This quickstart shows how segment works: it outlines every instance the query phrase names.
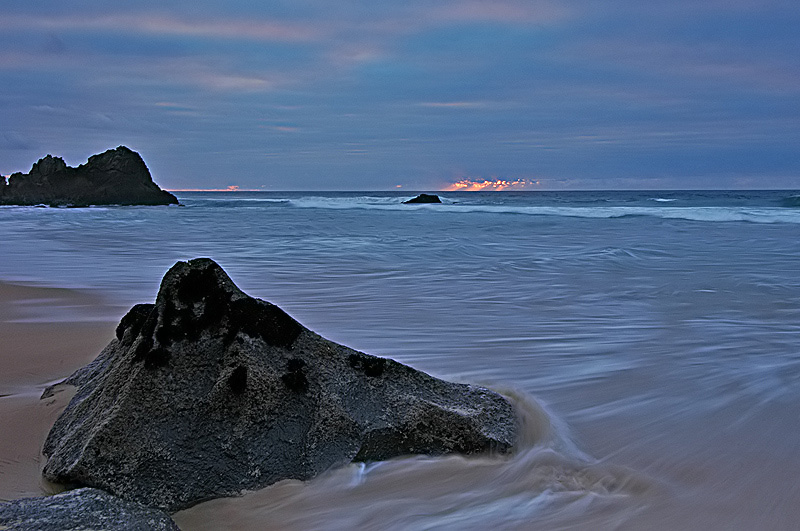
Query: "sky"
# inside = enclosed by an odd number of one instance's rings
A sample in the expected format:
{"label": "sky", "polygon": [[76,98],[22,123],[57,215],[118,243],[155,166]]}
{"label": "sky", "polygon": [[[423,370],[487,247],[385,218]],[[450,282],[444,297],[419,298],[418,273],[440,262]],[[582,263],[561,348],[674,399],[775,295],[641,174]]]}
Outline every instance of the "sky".
{"label": "sky", "polygon": [[49,153],[75,166],[106,150],[123,144],[140,153],[158,184],[167,189],[342,190],[539,189],[800,189],[800,5],[796,0],[516,0],[292,1],[196,0],[191,2],[7,0],[0,4],[0,175],[28,171],[34,162]]}

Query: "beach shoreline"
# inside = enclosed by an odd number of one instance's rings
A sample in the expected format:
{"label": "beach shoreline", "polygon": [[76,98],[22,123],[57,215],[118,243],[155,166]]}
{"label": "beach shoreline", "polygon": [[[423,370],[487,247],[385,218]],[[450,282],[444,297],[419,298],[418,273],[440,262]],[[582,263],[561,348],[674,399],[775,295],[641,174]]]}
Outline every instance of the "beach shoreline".
{"label": "beach shoreline", "polygon": [[113,337],[116,320],[99,318],[106,307],[112,316],[114,312],[104,305],[103,299],[92,293],[72,289],[34,286],[0,281],[0,337],[3,343],[0,352],[0,427],[0,501],[47,494],[49,487],[42,482],[40,471],[44,459],[41,453],[42,444],[55,420],[68,402],[71,393],[64,391],[47,400],[39,399],[46,386],[62,379],[92,360]]}

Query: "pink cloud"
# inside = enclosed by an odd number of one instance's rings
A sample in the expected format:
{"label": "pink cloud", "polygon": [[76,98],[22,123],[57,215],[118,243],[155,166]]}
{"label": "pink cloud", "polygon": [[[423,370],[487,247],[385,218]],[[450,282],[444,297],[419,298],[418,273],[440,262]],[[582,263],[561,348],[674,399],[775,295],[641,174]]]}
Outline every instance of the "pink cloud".
{"label": "pink cloud", "polygon": [[192,188],[170,189],[167,191],[174,192],[237,192],[242,191],[246,192],[257,191],[262,191],[259,189],[244,189],[237,185],[229,185],[225,188]]}
{"label": "pink cloud", "polygon": [[[176,58],[163,58],[146,63],[133,60],[101,65],[92,80],[93,84],[111,86],[132,83],[154,85],[185,85],[214,92],[229,93],[255,93],[266,92],[293,82],[292,80],[281,73],[256,71],[239,71],[227,65],[225,61],[219,58],[208,57],[203,60]],[[168,109],[171,105],[158,105]]]}
{"label": "pink cloud", "polygon": [[262,41],[295,42],[313,41],[322,37],[321,31],[315,26],[260,19],[249,20],[241,19],[194,20],[153,13],[125,14],[99,16],[48,17],[18,16],[7,16],[0,20],[0,29],[38,28],[48,30],[91,29],[145,33],[163,35],[182,35],[202,37],[244,39]]}
{"label": "pink cloud", "polygon": [[417,104],[422,107],[441,108],[479,108],[488,106],[485,102],[476,101],[453,101],[449,102],[424,102]]}
{"label": "pink cloud", "polygon": [[299,127],[287,126],[271,126],[271,130],[272,129],[279,132],[286,132],[291,133],[298,132],[301,130]]}
{"label": "pink cloud", "polygon": [[573,15],[573,10],[564,3],[549,1],[541,1],[535,2],[528,0],[523,1],[515,0],[503,0],[488,2],[480,0],[467,0],[469,1],[449,2],[444,6],[432,10],[430,14],[433,19],[455,21],[464,21],[516,23],[535,23],[554,22],[569,18]]}
{"label": "pink cloud", "polygon": [[518,179],[510,180],[497,178],[487,179],[480,179],[464,178],[444,186],[443,191],[498,191],[521,190],[536,188],[540,185],[539,181],[527,179]]}

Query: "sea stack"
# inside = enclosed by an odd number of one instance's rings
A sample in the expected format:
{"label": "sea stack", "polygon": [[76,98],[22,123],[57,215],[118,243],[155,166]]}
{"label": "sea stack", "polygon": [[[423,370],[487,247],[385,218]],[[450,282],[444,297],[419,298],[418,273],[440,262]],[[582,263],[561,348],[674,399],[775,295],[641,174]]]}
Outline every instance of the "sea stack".
{"label": "sea stack", "polygon": [[355,461],[376,461],[409,454],[508,453],[517,440],[517,419],[511,404],[499,394],[482,387],[446,382],[389,359],[369,355],[329,341],[304,327],[277,306],[244,294],[218,265],[208,258],[176,263],[164,276],[155,304],[135,305],[118,325],[116,336],[95,360],[58,385],[77,385],[77,392],[48,435],[43,452],[49,458],[42,472],[46,479],[72,487],[89,486],[100,488],[125,499],[172,512],[209,499],[261,488],[285,478],[307,480],[332,467]]}
{"label": "sea stack", "polygon": [[38,205],[61,206],[118,205],[161,205],[178,204],[177,198],[154,183],[148,169],[140,155],[126,147],[120,146],[103,153],[90,157],[86,163],[75,168],[67,166],[63,159],[49,155],[36,162],[27,174],[14,173],[7,179],[0,180],[0,205]]}

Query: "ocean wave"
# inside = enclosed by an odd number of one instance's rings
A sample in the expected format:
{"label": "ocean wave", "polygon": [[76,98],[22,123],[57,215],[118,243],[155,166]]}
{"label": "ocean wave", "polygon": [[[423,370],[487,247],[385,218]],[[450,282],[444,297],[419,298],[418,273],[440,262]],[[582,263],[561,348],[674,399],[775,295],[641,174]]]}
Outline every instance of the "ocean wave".
{"label": "ocean wave", "polygon": [[786,197],[782,200],[782,206],[789,208],[796,208],[800,207],[800,194],[791,195]]}
{"label": "ocean wave", "polygon": [[[408,196],[389,193],[337,194],[296,193],[231,196],[223,193],[218,196],[188,194],[178,198],[187,206],[218,208],[294,208],[344,210],[354,209],[453,214],[479,213],[603,219],[638,217],[650,217],[705,222],[800,223],[800,194],[788,195],[781,198],[771,198],[758,204],[697,204],[677,198],[643,195],[637,198],[622,197],[612,200],[602,197],[589,200],[582,196],[570,197],[556,196],[489,194],[470,196],[440,195],[443,204],[403,204]],[[730,201],[732,197],[728,196],[716,201]]]}
{"label": "ocean wave", "polygon": [[793,212],[784,208],[727,206],[674,207],[668,206],[536,206],[460,203],[449,201],[443,204],[406,205],[394,197],[358,197],[342,198],[310,197],[289,200],[289,205],[300,208],[394,210],[399,211],[429,211],[453,214],[474,213],[510,214],[522,215],[602,219],[636,217],[650,217],[707,222],[794,223],[800,224],[800,212]]}
{"label": "ocean wave", "polygon": [[62,206],[52,207],[45,205],[1,205],[0,212],[11,213],[29,214],[39,216],[62,216],[77,215],[80,213],[97,213],[110,211],[114,209],[124,209],[138,208],[134,206],[119,206],[115,205],[107,206],[93,206],[71,207]]}
{"label": "ocean wave", "polygon": [[186,197],[178,196],[180,202],[186,206],[211,206],[215,208],[252,208],[290,205],[290,199],[284,199],[266,198],[252,197],[235,198],[227,197],[204,197],[200,198],[194,197]]}
{"label": "ocean wave", "polygon": [[454,199],[440,196],[441,204],[420,203],[404,204],[411,197],[389,195],[385,196],[377,195],[349,195],[347,196],[304,196],[290,199],[291,204],[298,207],[315,208],[393,208],[405,210],[415,209],[436,208],[441,206],[459,204]]}
{"label": "ocean wave", "polygon": [[288,203],[290,200],[283,198],[275,198],[253,197],[213,197],[205,196],[201,198],[195,198],[189,197],[183,199],[198,199],[204,201],[224,203],[250,202],[269,203]]}

